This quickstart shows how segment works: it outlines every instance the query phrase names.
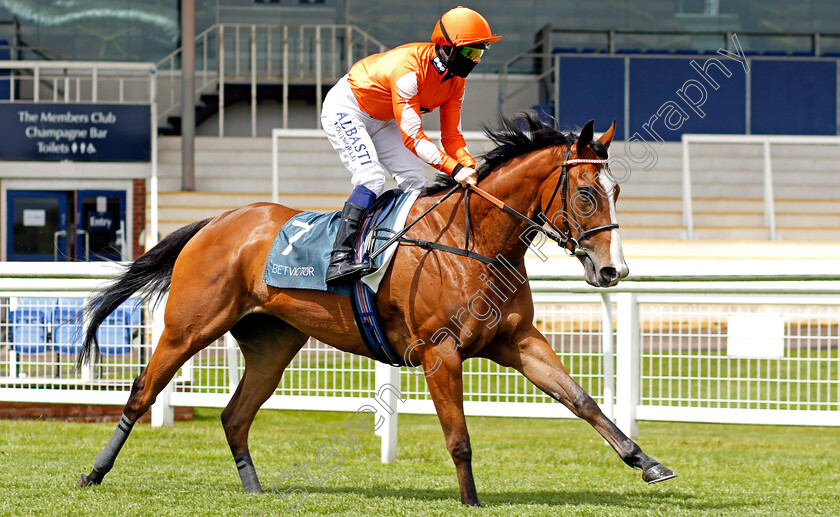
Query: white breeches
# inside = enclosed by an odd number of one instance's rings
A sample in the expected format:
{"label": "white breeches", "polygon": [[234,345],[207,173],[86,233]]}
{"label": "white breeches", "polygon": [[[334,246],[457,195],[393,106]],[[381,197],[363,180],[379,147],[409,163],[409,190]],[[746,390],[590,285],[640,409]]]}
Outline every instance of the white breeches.
{"label": "white breeches", "polygon": [[400,189],[404,191],[418,190],[426,186],[427,180],[422,161],[404,145],[401,133],[395,120],[383,121],[373,118],[360,108],[345,75],[329,91],[323,103],[321,117],[321,124],[335,150],[339,153],[341,161],[351,174],[353,186],[365,186],[378,196],[384,189],[386,169],[391,174]]}

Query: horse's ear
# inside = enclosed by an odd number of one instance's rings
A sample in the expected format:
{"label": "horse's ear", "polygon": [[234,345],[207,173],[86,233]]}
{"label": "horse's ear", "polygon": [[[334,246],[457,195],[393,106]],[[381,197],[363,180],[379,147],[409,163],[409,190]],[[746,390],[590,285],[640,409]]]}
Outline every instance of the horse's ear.
{"label": "horse's ear", "polygon": [[614,136],[616,127],[616,120],[614,119],[610,128],[598,139],[604,146],[604,147],[608,149]]}
{"label": "horse's ear", "polygon": [[577,154],[581,155],[587,146],[592,142],[594,135],[594,120],[588,121],[581,130],[578,140],[576,144],[577,150]]}

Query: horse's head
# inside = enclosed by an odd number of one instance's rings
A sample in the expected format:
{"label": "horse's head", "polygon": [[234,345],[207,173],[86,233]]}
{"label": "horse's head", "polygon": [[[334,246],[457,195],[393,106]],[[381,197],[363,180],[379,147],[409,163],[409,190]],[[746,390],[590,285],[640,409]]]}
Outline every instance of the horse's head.
{"label": "horse's head", "polygon": [[607,151],[615,133],[615,122],[599,139],[594,139],[594,121],[589,121],[582,129],[576,142],[567,146],[559,174],[552,174],[551,179],[542,186],[541,201],[548,224],[568,238],[564,248],[576,256],[584,266],[586,282],[594,286],[608,287],[616,284],[629,273],[624,257],[616,219],[615,204],[619,194],[619,186],[611,176],[607,166]]}

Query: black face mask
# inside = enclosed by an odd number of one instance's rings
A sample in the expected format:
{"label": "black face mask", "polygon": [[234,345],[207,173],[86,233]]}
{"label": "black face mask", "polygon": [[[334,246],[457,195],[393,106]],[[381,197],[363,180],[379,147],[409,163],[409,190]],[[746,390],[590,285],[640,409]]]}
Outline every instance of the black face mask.
{"label": "black face mask", "polygon": [[463,78],[467,77],[478,63],[462,55],[458,47],[436,45],[436,51],[438,56],[445,65],[447,69],[447,75],[451,74]]}

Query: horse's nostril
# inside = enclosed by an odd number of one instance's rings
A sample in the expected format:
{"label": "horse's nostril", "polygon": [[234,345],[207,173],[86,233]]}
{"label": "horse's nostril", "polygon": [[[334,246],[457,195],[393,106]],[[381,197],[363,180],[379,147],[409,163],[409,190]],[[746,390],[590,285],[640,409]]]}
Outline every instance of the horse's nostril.
{"label": "horse's nostril", "polygon": [[600,276],[604,283],[610,283],[618,278],[618,273],[615,267],[605,267],[600,269]]}

